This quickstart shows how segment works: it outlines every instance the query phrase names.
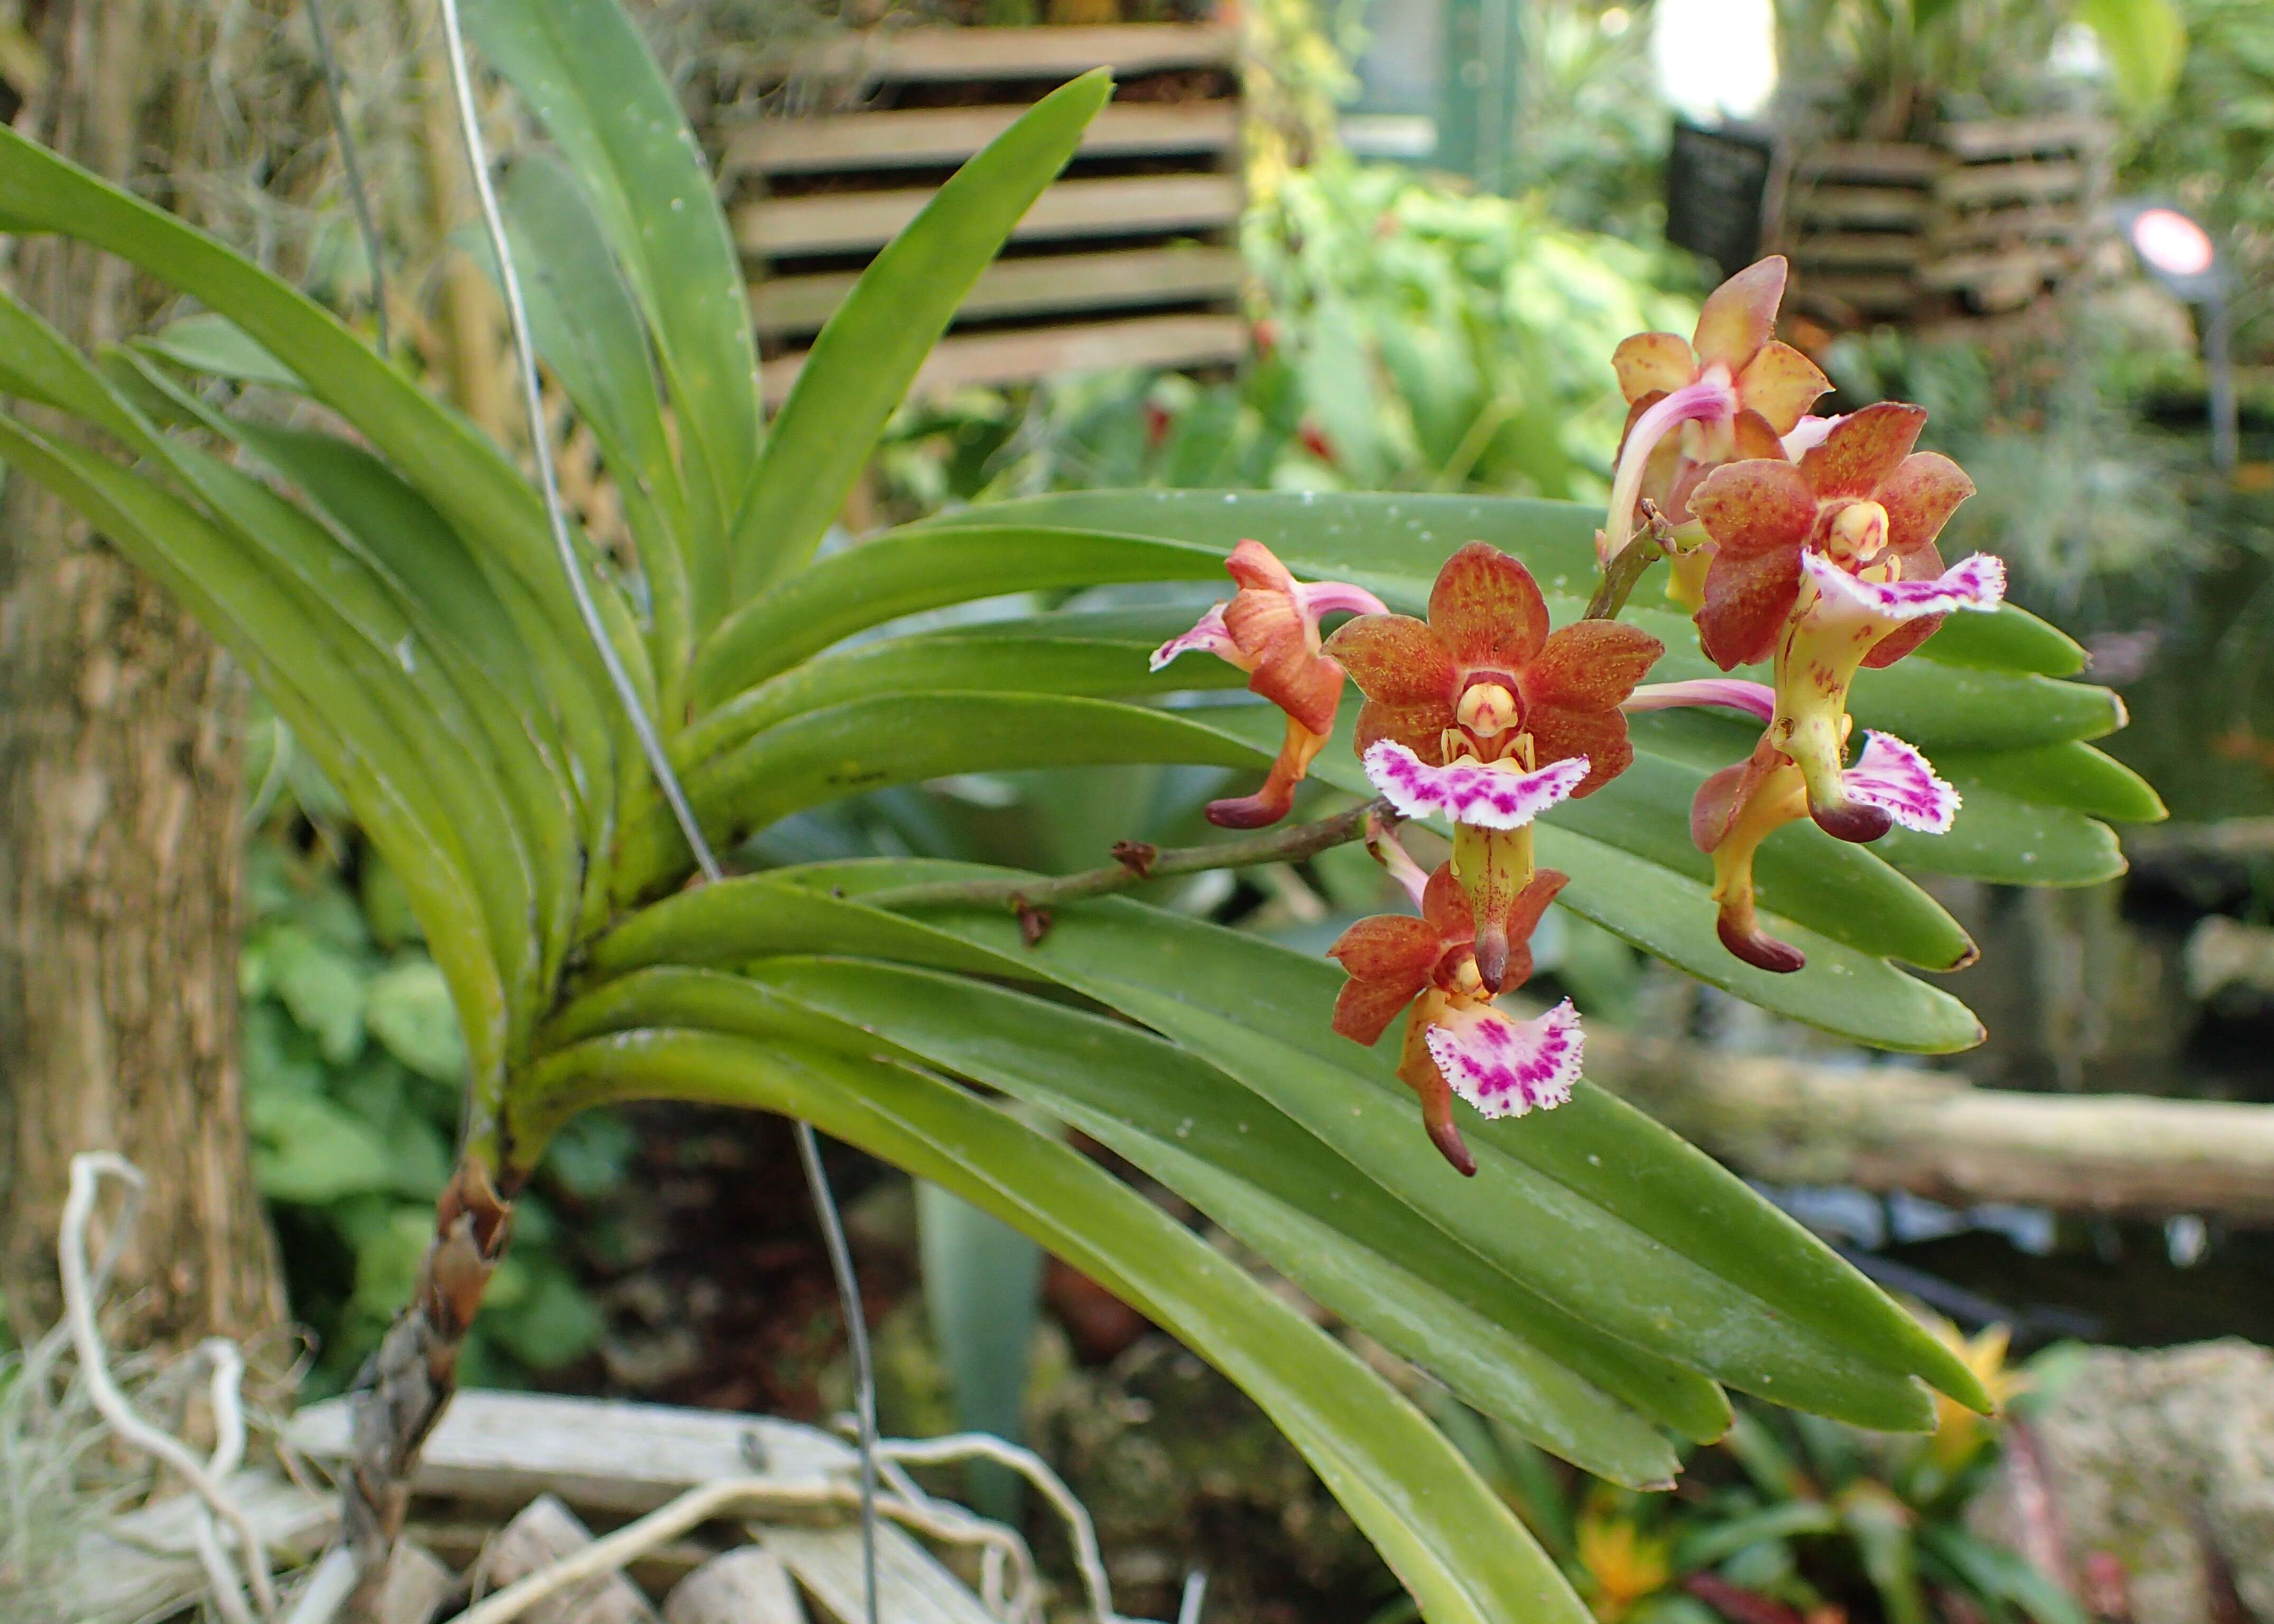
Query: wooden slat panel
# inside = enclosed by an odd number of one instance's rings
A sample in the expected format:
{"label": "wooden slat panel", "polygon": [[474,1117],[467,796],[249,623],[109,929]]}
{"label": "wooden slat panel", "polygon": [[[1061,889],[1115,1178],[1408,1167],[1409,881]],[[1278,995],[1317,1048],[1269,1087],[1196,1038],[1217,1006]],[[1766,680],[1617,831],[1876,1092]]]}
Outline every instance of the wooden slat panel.
{"label": "wooden slat panel", "polygon": [[1103,65],[1113,67],[1119,75],[1231,64],[1238,59],[1238,31],[1216,25],[1154,24],[1098,26],[978,27],[930,27],[885,30],[840,41],[823,58],[823,71],[834,77],[857,77],[868,82],[1065,78]]}
{"label": "wooden slat panel", "polygon": [[[935,349],[917,376],[914,394],[937,394],[969,385],[1007,385],[1063,374],[1126,365],[1173,368],[1231,363],[1245,355],[1247,339],[1245,323],[1235,316],[1182,315],[950,336]],[[806,356],[802,352],[767,362],[762,370],[765,395],[771,403],[785,399]]]}
{"label": "wooden slat panel", "polygon": [[[1243,274],[1241,257],[1233,249],[1181,243],[1156,248],[997,261],[983,273],[958,314],[967,320],[1129,308],[1233,297],[1239,292]],[[752,283],[751,295],[756,328],[762,336],[816,333],[857,282],[857,272],[775,278]]]}
{"label": "wooden slat panel", "polygon": [[1811,274],[1797,279],[1797,285],[1803,295],[1812,295],[1841,302],[1865,312],[1897,312],[1909,308],[1917,291],[1910,279],[1903,275],[1843,274]]}
{"label": "wooden slat panel", "polygon": [[[857,1458],[849,1446],[814,1429],[770,1418],[618,1402],[476,1390],[459,1392],[425,1446],[413,1485],[416,1492],[517,1507],[547,1490],[581,1508],[636,1514],[651,1510],[701,1482],[761,1474],[817,1491],[843,1477]],[[341,1462],[348,1455],[350,1413],[343,1398],[305,1408],[295,1415],[286,1434],[293,1447],[319,1461]]]}
{"label": "wooden slat panel", "polygon": [[[1205,229],[1226,226],[1237,219],[1243,199],[1239,181],[1228,175],[1194,174],[1064,181],[1046,191],[1013,231],[1013,241]],[[751,202],[734,211],[736,241],[745,253],[759,258],[879,248],[913,219],[934,193],[930,188],[822,194]]]}
{"label": "wooden slat panel", "polygon": [[[817,117],[766,118],[735,132],[727,143],[723,168],[726,173],[807,173],[836,169],[869,169],[960,162],[982,149],[1028,109],[1021,104],[862,112]],[[1239,137],[1238,105],[1230,102],[1109,105],[1089,124],[1079,151],[1088,157],[1220,153],[1232,147]]]}
{"label": "wooden slat panel", "polygon": [[1937,222],[1929,239],[1934,250],[2035,241],[2072,242],[2086,235],[2093,228],[2090,213],[2075,203],[2056,203],[1952,215]]}
{"label": "wooden slat panel", "polygon": [[1831,233],[1803,238],[1794,252],[1795,259],[1803,265],[1894,267],[1909,267],[1922,256],[1924,239],[1915,233]]}
{"label": "wooden slat panel", "polygon": [[2056,161],[2022,163],[2002,162],[1951,170],[1937,181],[1936,197],[1951,205],[1976,205],[2022,199],[2045,199],[2082,195],[2086,174],[2081,162]]}
{"label": "wooden slat panel", "polygon": [[2090,117],[2057,116],[2040,118],[1971,122],[1946,124],[1939,132],[1941,144],[1956,157],[1968,162],[2064,151],[2093,151],[2109,144],[2113,132],[2105,122]]}
{"label": "wooden slat panel", "polygon": [[1797,153],[1793,162],[1795,181],[1822,177],[1927,184],[1941,170],[1946,161],[1935,148],[1909,143],[1831,142],[1819,144]]}
{"label": "wooden slat panel", "polygon": [[1796,188],[1790,192],[1788,211],[1795,220],[1861,226],[1915,225],[1924,222],[1931,210],[1931,199],[1927,192],[1905,187],[1818,184]]}
{"label": "wooden slat panel", "polygon": [[1920,279],[1930,287],[1954,289],[1998,282],[2057,277],[2075,260],[2074,252],[2062,246],[2029,246],[2000,252],[1950,255],[1924,267]]}

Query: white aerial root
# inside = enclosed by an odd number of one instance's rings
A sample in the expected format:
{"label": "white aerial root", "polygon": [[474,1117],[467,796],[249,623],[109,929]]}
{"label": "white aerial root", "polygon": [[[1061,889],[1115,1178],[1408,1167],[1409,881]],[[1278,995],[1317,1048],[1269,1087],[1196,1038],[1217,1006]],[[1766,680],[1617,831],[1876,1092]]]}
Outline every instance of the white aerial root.
{"label": "white aerial root", "polygon": [[[56,1246],[66,1320],[90,1401],[117,1437],[176,1471],[206,1507],[194,1531],[198,1553],[228,1624],[249,1624],[275,1613],[277,1598],[259,1532],[222,1485],[244,1459],[245,1430],[239,1393],[243,1360],[234,1345],[218,1337],[201,1343],[199,1352],[214,1365],[210,1388],[217,1437],[213,1456],[202,1463],[180,1440],[144,1420],[114,1381],[95,1317],[95,1304],[106,1286],[140,1204],[145,1177],[132,1163],[114,1153],[93,1152],[75,1154]],[[123,1180],[131,1191],[101,1263],[90,1271],[85,1242],[102,1177],[106,1173]],[[216,1519],[236,1534],[250,1580],[252,1605],[215,1524]]]}

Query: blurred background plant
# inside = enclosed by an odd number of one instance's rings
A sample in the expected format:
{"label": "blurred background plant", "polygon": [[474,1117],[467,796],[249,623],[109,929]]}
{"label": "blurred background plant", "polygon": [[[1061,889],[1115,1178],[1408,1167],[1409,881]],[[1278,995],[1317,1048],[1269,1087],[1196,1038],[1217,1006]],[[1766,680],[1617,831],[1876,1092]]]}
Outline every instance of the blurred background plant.
{"label": "blurred background plant", "polygon": [[[2070,1596],[2017,1555],[1977,1536],[1969,1509],[1999,1470],[2010,1445],[2008,1423],[1938,1404],[1939,1430],[1922,1437],[1892,1437],[1741,1401],[1731,1432],[1720,1443],[1689,1455],[1682,1486],[1670,1495],[1636,1494],[1576,1474],[1504,1427],[1440,1398],[1438,1418],[1563,1565],[1602,1624],[1829,1624],[1861,1616],[1912,1624],[1939,1618],[2083,1624],[2088,1614]],[[2031,1375],[2007,1365],[2007,1333],[1997,1326],[1967,1339],[1945,1321],[1936,1327],[2005,1405],[2030,1393]],[[2066,1350],[2055,1348],[2040,1360],[2057,1368]],[[1374,1624],[1412,1617],[1390,1608]]]}

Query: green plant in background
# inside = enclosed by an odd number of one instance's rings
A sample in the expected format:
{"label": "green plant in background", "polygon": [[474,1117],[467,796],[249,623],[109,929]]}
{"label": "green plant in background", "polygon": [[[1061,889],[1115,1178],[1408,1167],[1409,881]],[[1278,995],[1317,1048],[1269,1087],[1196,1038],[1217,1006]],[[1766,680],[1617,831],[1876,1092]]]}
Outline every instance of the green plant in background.
{"label": "green plant in background", "polygon": [[[1969,1410],[1939,1402],[1936,1430],[1922,1437],[1888,1438],[1816,1417],[1741,1404],[1726,1439],[1693,1456],[1682,1493],[1656,1498],[1570,1476],[1525,1440],[1446,1401],[1439,1420],[1561,1562],[1600,1624],[1706,1624],[1723,1617],[1771,1621],[1854,1616],[1869,1605],[1892,1624],[1926,1624],[1962,1602],[1988,1620],[2083,1624],[2085,1613],[2057,1582],[1969,1530],[1966,1511],[2003,1458],[2003,1429]],[[1939,1320],[1934,1328],[2005,1409],[2029,1384],[2006,1365],[2007,1334],[1995,1326],[1969,1341]]]}
{"label": "green plant in background", "polygon": [[2071,0],[2053,5],[2037,0],[1781,0],[1778,23],[1787,81],[1796,84],[1800,100],[1835,132],[1879,139],[1903,139],[1939,118],[1985,117],[2037,111],[2076,98],[2078,85],[2054,65],[2055,44],[2072,26],[2090,31],[2117,102],[2129,117],[2142,121],[2165,104],[2177,84],[2187,49],[2187,30],[2176,0]]}
{"label": "green plant in background", "polygon": [[1269,314],[1271,361],[1288,369],[1292,395],[1300,402],[1310,483],[1330,488],[1484,489],[1554,497],[1592,495],[1606,482],[1624,414],[1605,387],[1605,357],[1625,335],[1649,327],[1687,327],[1693,308],[1656,289],[1653,256],[1620,240],[1560,228],[1533,202],[1457,193],[1395,166],[1362,166],[1332,156],[1285,181],[1271,205],[1251,209],[1243,228],[1245,250]]}
{"label": "green plant in background", "polygon": [[[1533,1442],[1620,1484],[1665,1485],[1679,1465],[1667,1434],[1708,1440],[1729,1424],[1725,1386],[1869,1427],[1924,1430],[1934,1390],[1986,1405],[1967,1367],[1808,1234],[1678,1138],[1584,1082],[1554,1111],[1468,1124],[1476,1177],[1458,1177],[1417,1132],[1393,1063],[1330,1029],[1344,977],[1329,963],[1126,897],[1061,895],[1043,918],[1035,876],[913,859],[807,862],[701,885],[550,544],[541,498],[506,455],[311,301],[223,246],[20,138],[0,132],[0,229],[64,233],[117,254],[206,306],[205,342],[140,341],[81,357],[16,304],[0,300],[0,385],[100,430],[123,458],[0,417],[0,452],[167,583],[244,663],[397,876],[456,1013],[467,1057],[464,1127],[409,1308],[381,1345],[353,1508],[385,1538],[384,1488],[415,1456],[546,1147],[590,1107],[644,1097],[726,1102],[802,1116],[997,1215],[1061,1255],[1226,1372],[1300,1448],[1433,1620],[1582,1619],[1567,1580],[1447,1438],[1365,1362],[1137,1191],[995,1101],[1004,1094],[1101,1142],[1192,1204],[1331,1311]],[[1145,659],[1193,609],[1085,606],[883,631],[903,616],[1021,593],[1216,580],[1244,538],[1284,560],[1291,602],[1322,576],[1410,612],[1467,542],[1547,594],[1503,601],[1528,648],[1594,587],[1596,509],[1545,500],[1419,493],[1088,492],[1007,500],[888,530],[817,561],[816,549],[953,309],[1109,95],[1101,74],[1047,96],[946,184],[839,309],[772,424],[764,425],[739,264],[672,92],[611,0],[483,0],[477,33],[561,150],[518,167],[508,192],[539,348],[616,475],[639,568],[623,574],[572,536],[572,563],[710,838],[727,849],[798,813],[869,791],[977,772],[1175,764],[1255,772],[1288,733],[1278,709],[1241,698],[1236,662],[1148,674]],[[1538,849],[1573,914],[1762,1007],[1881,1048],[1946,1052],[1981,1035],[1965,1006],[1897,966],[1951,967],[1972,945],[1928,895],[1879,855],[1803,824],[1763,849],[1758,894],[1807,967],[1771,975],[1724,951],[1689,808],[1710,774],[1752,746],[1743,725],[1675,710],[1637,718],[1632,763],[1487,855]],[[2105,877],[2119,862],[2102,816],[2154,816],[2154,796],[2086,744],[2121,719],[2059,632],[2013,609],[1962,616],[1907,661],[1856,681],[1853,715],[1929,747],[1968,801],[1950,836],[1878,847],[1917,868],[2042,883]],[[1570,477],[1553,359],[1515,348],[1485,392],[1553,427],[1538,485]],[[1398,285],[1458,305],[1482,286],[1521,311],[1525,274],[1483,275],[1481,257],[1519,245],[1485,229],[1460,276],[1420,270]],[[1664,643],[1660,678],[1712,677],[1684,618],[1633,610],[1631,646]],[[1415,432],[1497,455],[1489,415],[1430,404]],[[1348,816],[1254,838],[1242,862],[1359,833]],[[1364,794],[1347,707],[1318,768],[1328,785]],[[1128,852],[1099,888],[1235,859]],[[1411,228],[1453,244],[1473,228],[1429,200],[1396,200]],[[283,427],[252,384],[321,406]],[[1470,337],[1449,306],[1436,342],[1452,357]],[[1629,319],[1614,277],[1603,293],[1606,332]]]}

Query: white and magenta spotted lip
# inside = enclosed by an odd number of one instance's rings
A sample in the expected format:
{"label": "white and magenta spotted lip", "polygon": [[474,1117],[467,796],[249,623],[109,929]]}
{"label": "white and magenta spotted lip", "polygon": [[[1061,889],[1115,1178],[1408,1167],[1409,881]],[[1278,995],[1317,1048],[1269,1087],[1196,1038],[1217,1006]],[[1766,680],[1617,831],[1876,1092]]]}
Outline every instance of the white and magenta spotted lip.
{"label": "white and magenta spotted lip", "polygon": [[1585,1036],[1572,1003],[1568,999],[1533,1020],[1517,1022],[1489,1005],[1454,1010],[1441,1022],[1432,1024],[1424,1034],[1427,1050],[1455,1092],[1487,1118],[1520,1116],[1534,1109],[1551,1109],[1568,1101],[1581,1072]]}
{"label": "white and magenta spotted lip", "polygon": [[1849,800],[1885,810],[1901,827],[1924,833],[1943,834],[1951,830],[1962,800],[1953,786],[1935,775],[1926,758],[1913,746],[1891,735],[1867,730],[1865,746],[1856,764],[1841,773],[1841,785]]}
{"label": "white and magenta spotted lip", "polygon": [[1408,747],[1383,739],[1370,746],[1362,759],[1367,778],[1402,816],[1411,818],[1442,816],[1475,827],[1511,830],[1527,826],[1540,813],[1569,797],[1587,775],[1590,763],[1585,756],[1569,757],[1528,773],[1467,760],[1436,768],[1423,763]]}
{"label": "white and magenta spotted lip", "polygon": [[1148,671],[1158,672],[1182,653],[1195,650],[1208,651],[1231,660],[1238,651],[1225,623],[1226,603],[1220,602],[1211,606],[1191,629],[1163,643],[1149,657]]}
{"label": "white and magenta spotted lip", "polygon": [[1962,610],[1988,611],[1996,608],[2004,598],[2007,583],[2004,563],[1992,554],[1972,554],[1932,580],[1878,583],[1860,578],[1821,553],[1803,552],[1801,565],[1824,598],[1866,611],[1879,619],[1902,621]]}

